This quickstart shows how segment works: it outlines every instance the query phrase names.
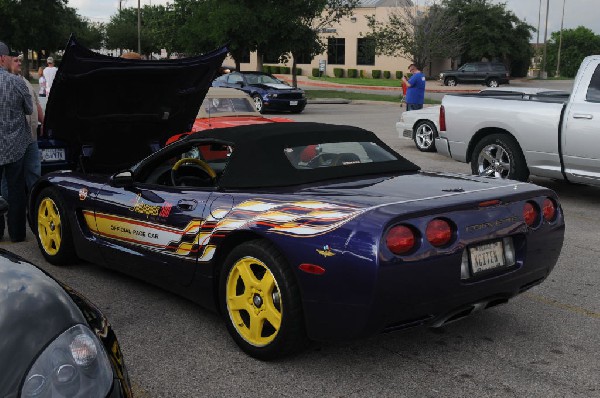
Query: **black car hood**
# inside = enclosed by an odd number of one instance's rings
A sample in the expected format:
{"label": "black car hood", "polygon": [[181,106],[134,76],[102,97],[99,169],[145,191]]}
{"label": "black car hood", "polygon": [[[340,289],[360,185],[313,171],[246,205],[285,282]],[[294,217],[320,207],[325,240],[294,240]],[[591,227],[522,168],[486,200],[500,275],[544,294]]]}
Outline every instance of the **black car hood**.
{"label": "black car hood", "polygon": [[0,398],[16,392],[26,372],[43,349],[60,334],[75,324],[86,324],[84,316],[61,285],[35,266],[10,252],[0,249],[0,370]]}
{"label": "black car hood", "polygon": [[94,148],[94,161],[107,164],[134,163],[147,155],[147,151],[135,150],[153,141],[162,144],[172,135],[190,131],[203,99],[228,51],[224,46],[210,53],[194,57],[170,60],[135,60],[103,55],[92,51],[80,45],[71,36],[56,75],[47,103],[44,125],[45,136],[68,142],[72,154],[80,156],[83,144]]}
{"label": "black car hood", "polygon": [[300,92],[304,91],[302,89],[298,89],[284,84],[249,84],[249,86],[260,88],[264,90],[286,91],[287,92]]}

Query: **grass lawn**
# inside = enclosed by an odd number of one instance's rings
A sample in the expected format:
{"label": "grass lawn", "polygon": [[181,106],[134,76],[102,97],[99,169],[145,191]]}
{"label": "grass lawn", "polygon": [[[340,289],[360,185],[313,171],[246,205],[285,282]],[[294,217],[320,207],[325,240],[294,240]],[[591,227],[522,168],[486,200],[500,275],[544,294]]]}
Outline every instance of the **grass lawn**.
{"label": "grass lawn", "polygon": [[308,79],[316,81],[323,81],[342,84],[359,85],[373,86],[396,87],[401,87],[401,80],[395,79],[384,79],[362,78],[346,78],[324,77],[315,77],[309,76]]}
{"label": "grass lawn", "polygon": [[[304,90],[308,99],[325,98],[339,98],[351,100],[386,101],[400,103],[401,99],[399,95],[391,95],[373,94],[344,91],[330,90]],[[425,98],[425,104],[439,104],[442,102]]]}

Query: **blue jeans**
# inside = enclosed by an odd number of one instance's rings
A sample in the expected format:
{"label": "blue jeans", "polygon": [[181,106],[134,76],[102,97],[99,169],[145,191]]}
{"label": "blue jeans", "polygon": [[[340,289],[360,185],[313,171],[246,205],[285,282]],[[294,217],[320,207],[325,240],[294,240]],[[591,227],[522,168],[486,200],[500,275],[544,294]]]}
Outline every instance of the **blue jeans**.
{"label": "blue jeans", "polygon": [[[30,193],[34,184],[41,175],[41,164],[37,142],[32,142],[27,148],[23,158],[24,175],[27,192]],[[6,197],[8,192],[7,180],[3,175],[2,177],[0,188],[0,192],[2,196]]]}
{"label": "blue jeans", "polygon": [[416,110],[418,110],[423,108],[423,104],[411,104],[407,103],[407,111]]}
{"label": "blue jeans", "polygon": [[0,165],[0,172],[6,180],[7,195],[3,197],[7,200],[9,207],[7,220],[8,228],[8,232],[12,241],[17,242],[24,241],[26,234],[26,193],[25,182],[23,176],[23,157],[15,162],[2,165]]}

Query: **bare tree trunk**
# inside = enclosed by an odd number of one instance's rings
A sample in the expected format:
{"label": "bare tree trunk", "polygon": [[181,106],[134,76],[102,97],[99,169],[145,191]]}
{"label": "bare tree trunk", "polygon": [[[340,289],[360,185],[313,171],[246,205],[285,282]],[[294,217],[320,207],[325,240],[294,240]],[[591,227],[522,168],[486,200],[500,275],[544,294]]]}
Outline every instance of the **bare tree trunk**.
{"label": "bare tree trunk", "polygon": [[296,88],[298,87],[297,80],[297,72],[296,65],[297,67],[296,58],[292,52],[292,86]]}
{"label": "bare tree trunk", "polygon": [[29,51],[27,50],[25,50],[23,54],[23,62],[22,73],[24,77],[25,77],[28,81],[30,77],[29,70],[29,60],[28,55],[29,57]]}

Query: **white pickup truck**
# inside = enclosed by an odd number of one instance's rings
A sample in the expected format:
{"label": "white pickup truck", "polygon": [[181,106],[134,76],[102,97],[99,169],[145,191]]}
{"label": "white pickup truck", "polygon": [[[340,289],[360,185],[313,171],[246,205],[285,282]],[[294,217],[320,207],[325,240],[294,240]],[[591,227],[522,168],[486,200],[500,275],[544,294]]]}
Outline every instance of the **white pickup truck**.
{"label": "white pickup truck", "polygon": [[470,162],[472,173],[526,181],[530,175],[546,177],[593,185],[600,185],[600,54],[584,58],[576,77],[571,94],[540,89],[525,89],[521,92],[497,91],[485,91],[477,94],[447,95],[443,98],[440,110],[440,131],[435,143],[438,152],[461,162]]}

